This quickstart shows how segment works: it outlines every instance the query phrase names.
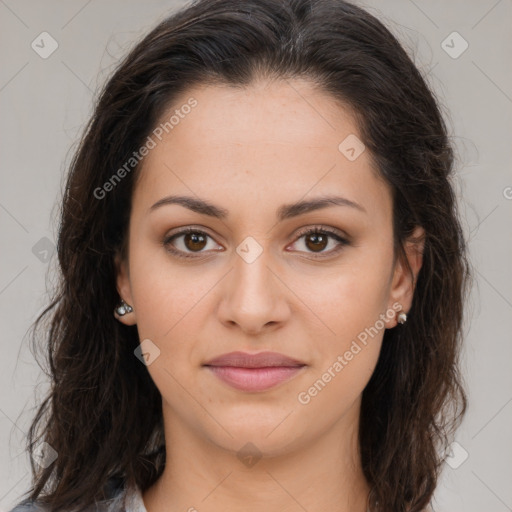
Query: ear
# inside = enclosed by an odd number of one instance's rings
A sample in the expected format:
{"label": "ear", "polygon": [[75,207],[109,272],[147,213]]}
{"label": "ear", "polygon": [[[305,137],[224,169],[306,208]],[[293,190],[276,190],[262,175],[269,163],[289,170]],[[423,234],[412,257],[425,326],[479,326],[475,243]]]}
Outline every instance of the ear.
{"label": "ear", "polygon": [[114,316],[122,323],[130,326],[136,324],[136,312],[133,303],[130,280],[129,275],[128,262],[118,254],[116,254],[115,259],[116,276],[117,290],[121,298],[133,308],[133,312],[120,316],[114,312]]}
{"label": "ear", "polygon": [[[423,262],[423,255],[425,239],[425,230],[420,226],[416,226],[415,230],[407,239],[404,243],[404,247],[405,257],[409,265],[409,269],[406,262],[402,256],[398,256],[395,266],[391,287],[388,308],[396,310],[396,303],[400,304],[400,308],[395,312],[403,311],[407,314],[410,309],[414,294],[417,278]],[[396,315],[391,321],[389,327],[393,327],[397,324]]]}

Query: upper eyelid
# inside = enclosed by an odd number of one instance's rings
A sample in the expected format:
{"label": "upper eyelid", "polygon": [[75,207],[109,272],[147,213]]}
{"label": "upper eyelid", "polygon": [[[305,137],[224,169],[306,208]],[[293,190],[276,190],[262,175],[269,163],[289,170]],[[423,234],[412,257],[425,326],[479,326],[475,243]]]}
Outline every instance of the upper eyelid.
{"label": "upper eyelid", "polygon": [[189,232],[198,232],[203,234],[207,236],[216,241],[214,236],[208,232],[207,228],[192,226],[188,226],[181,228],[177,228],[177,231],[172,233],[164,235],[164,241],[167,241],[173,238],[186,235]]}
{"label": "upper eyelid", "polygon": [[313,225],[308,227],[302,228],[294,235],[297,237],[301,237],[307,234],[312,231],[317,231],[321,232],[325,231],[328,234],[332,236],[338,236],[344,239],[349,239],[349,236],[342,230],[338,228],[330,227],[322,225]]}

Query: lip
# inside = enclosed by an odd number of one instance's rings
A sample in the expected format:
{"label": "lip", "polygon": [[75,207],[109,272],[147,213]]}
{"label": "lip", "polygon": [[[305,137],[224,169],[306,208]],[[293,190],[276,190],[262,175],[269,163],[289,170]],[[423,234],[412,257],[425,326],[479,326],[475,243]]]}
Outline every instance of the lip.
{"label": "lip", "polygon": [[307,365],[300,361],[275,352],[263,352],[252,354],[245,352],[232,352],[212,359],[204,365],[210,371],[221,380],[232,387],[245,392],[253,392],[264,391],[290,379],[302,370]]}
{"label": "lip", "polygon": [[305,363],[276,352],[266,351],[252,354],[247,352],[237,351],[219,356],[205,363],[205,366],[226,366],[246,368],[256,368],[273,367],[277,366],[281,367],[304,366]]}

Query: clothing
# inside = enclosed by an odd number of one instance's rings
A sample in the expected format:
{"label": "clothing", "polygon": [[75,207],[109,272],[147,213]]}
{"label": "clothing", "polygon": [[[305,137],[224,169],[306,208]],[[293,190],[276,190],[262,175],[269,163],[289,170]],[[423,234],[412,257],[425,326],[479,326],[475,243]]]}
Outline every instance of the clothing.
{"label": "clothing", "polygon": [[[87,512],[147,512],[142,497],[141,491],[137,486],[133,487],[125,487],[120,484],[118,480],[110,480],[107,486],[107,498],[90,507]],[[33,502],[28,499],[26,499],[15,506],[10,512],[44,512],[48,509],[37,501]]]}

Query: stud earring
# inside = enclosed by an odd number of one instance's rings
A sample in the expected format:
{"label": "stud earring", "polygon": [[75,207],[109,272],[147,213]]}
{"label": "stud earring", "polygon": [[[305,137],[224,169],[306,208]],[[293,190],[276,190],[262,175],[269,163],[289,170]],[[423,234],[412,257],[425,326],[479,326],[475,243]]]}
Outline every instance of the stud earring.
{"label": "stud earring", "polygon": [[133,308],[122,299],[121,299],[119,303],[116,307],[114,311],[118,316],[124,316],[125,314],[133,312]]}
{"label": "stud earring", "polygon": [[397,316],[397,319],[398,323],[403,324],[407,321],[407,315],[404,311],[400,311]]}

